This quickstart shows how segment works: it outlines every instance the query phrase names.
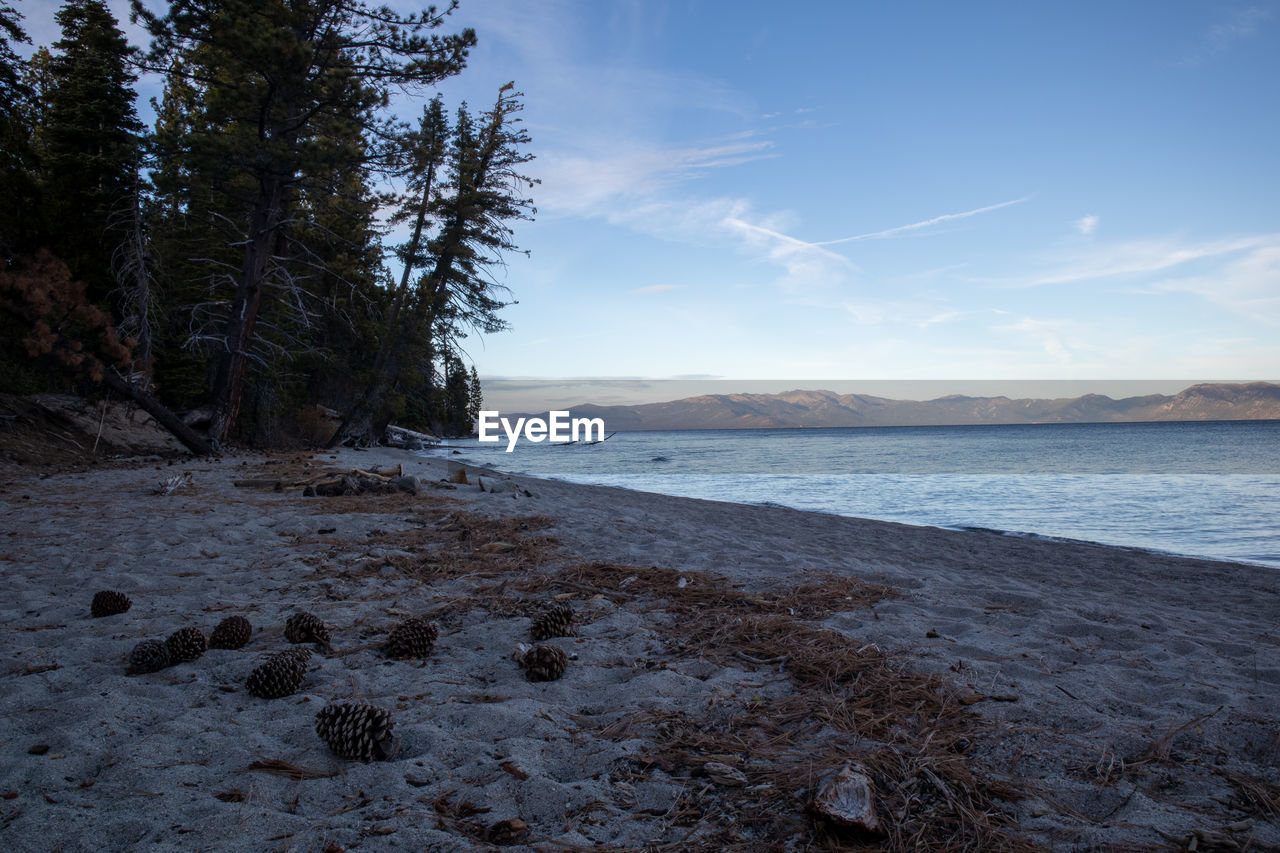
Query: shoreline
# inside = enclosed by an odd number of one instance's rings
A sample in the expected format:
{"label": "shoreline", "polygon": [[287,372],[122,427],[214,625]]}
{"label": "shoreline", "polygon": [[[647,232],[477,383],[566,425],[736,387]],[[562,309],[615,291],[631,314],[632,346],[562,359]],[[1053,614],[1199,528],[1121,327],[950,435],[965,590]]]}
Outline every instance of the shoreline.
{"label": "shoreline", "polygon": [[[308,498],[232,487],[237,471],[301,465],[297,455],[10,478],[0,491],[9,536],[1,564],[16,593],[2,622],[12,763],[1,776],[0,835],[15,850],[48,847],[48,826],[66,826],[57,840],[77,849],[111,798],[113,837],[149,839],[175,849],[192,837],[215,849],[248,838],[262,849],[316,849],[320,842],[474,849],[466,824],[520,818],[533,830],[523,848],[603,842],[607,849],[634,849],[651,840],[712,837],[714,808],[701,804],[703,822],[678,827],[670,818],[693,790],[718,809],[747,796],[682,765],[637,767],[637,757],[662,753],[660,732],[637,724],[618,741],[600,736],[639,713],[715,720],[757,697],[775,711],[800,693],[785,661],[768,666],[681,648],[669,589],[637,596],[615,577],[596,594],[558,586],[584,621],[579,637],[563,645],[577,656],[562,680],[541,687],[523,681],[508,658],[512,643],[527,638],[527,615],[503,615],[494,602],[532,579],[583,578],[584,565],[630,566],[641,580],[675,571],[695,587],[714,576],[752,596],[780,596],[807,574],[893,588],[891,595],[796,621],[798,627],[899,656],[924,677],[945,679],[973,716],[966,761],[986,779],[1029,787],[1021,801],[1000,801],[1003,832],[1058,850],[1114,845],[1155,846],[1214,833],[1257,849],[1280,844],[1280,830],[1265,809],[1275,791],[1280,697],[1280,575],[1265,567],[847,517],[495,474],[497,494],[468,487],[409,495]],[[318,706],[340,694],[366,696],[396,709],[411,755],[385,764],[351,765],[329,754],[307,725]],[[340,655],[319,660],[299,696],[268,702],[245,695],[242,679],[259,654],[278,645],[284,615],[305,604],[337,626]],[[122,657],[137,639],[244,610],[258,630],[245,652],[217,652],[151,676],[124,678]],[[517,560],[474,568],[474,548],[424,574],[420,539],[463,511],[479,519],[545,518],[546,527],[519,533]],[[425,664],[401,668],[363,650],[399,612],[439,612],[442,648]],[[398,463],[428,483],[446,475],[449,459],[380,449],[315,455],[315,464],[355,468]],[[880,737],[849,738],[828,722],[813,763],[888,748]],[[343,775],[302,782],[243,772],[256,754]],[[130,589],[135,608],[121,616],[87,619],[87,595],[111,582]],[[802,806],[815,780],[805,780],[805,793],[787,792],[797,838],[813,832]],[[151,496],[156,478],[192,469],[192,490]],[[443,813],[433,795],[494,809],[480,818]],[[776,785],[747,750],[734,760],[750,780]],[[334,816],[358,786],[376,802]],[[133,716],[143,721],[121,742],[107,733]],[[1260,784],[1264,804],[1248,805],[1249,779]],[[425,698],[404,703],[407,676]],[[302,817],[326,828],[318,835],[298,831]],[[26,754],[39,741],[60,759]],[[501,769],[498,751],[527,777]],[[441,496],[458,509],[431,509]]]}
{"label": "shoreline", "polygon": [[[771,426],[749,427],[696,427],[674,428],[667,427],[620,429],[615,431],[619,434],[665,432],[739,432],[885,429],[883,430],[910,429],[1006,427],[1056,427],[1118,425],[1204,424],[1255,423],[1261,422],[1280,423],[1280,418],[1264,417],[1242,417],[1238,418],[1212,418],[1185,420],[1130,420],[1009,422],[902,424],[853,424],[842,426]],[[530,416],[526,413],[515,416],[524,417]]]}
{"label": "shoreline", "polygon": [[[763,501],[741,502],[711,497],[698,497],[554,477],[547,477],[505,469],[486,463],[475,462],[464,455],[460,460],[468,466],[492,471],[495,475],[564,483],[568,485],[594,486],[620,489],[680,499],[713,501],[736,505],[783,509],[846,518],[902,524],[906,526],[1018,538],[1054,543],[1095,546],[1152,555],[1156,557],[1167,557],[1234,564],[1280,570],[1280,562],[1266,562],[1263,558],[1251,559],[1176,551],[1157,547],[1079,538],[1030,531],[1006,529],[977,525],[949,525],[907,521],[896,521],[865,515],[845,514],[831,510],[799,507],[768,500]],[[423,452],[411,452],[420,458],[450,461],[447,455],[418,455]],[[443,445],[446,448],[457,450],[459,446]]]}
{"label": "shoreline", "polygon": [[1280,568],[1267,563],[1241,559],[1233,559],[1214,556],[1178,552],[1149,547],[1105,542],[1050,535],[1027,531],[1004,530],[977,526],[939,527],[940,529],[968,532],[1014,538],[1023,538],[1041,542],[1099,547],[1154,556],[1222,563],[1275,570]]}

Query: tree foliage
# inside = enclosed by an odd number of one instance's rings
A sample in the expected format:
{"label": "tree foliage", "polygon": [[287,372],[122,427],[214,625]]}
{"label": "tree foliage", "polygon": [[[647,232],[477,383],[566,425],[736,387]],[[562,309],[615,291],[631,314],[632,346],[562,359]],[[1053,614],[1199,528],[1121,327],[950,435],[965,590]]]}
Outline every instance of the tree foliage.
{"label": "tree foliage", "polygon": [[[417,91],[461,70],[475,37],[471,30],[445,37],[432,33],[446,17],[432,6],[424,14],[401,15],[354,0],[174,0],[163,17],[148,12],[140,0],[133,0],[132,8],[154,37],[148,62],[184,76],[186,82],[202,89],[202,120],[186,133],[186,158],[198,169],[214,166],[246,179],[227,186],[233,212],[231,221],[244,237],[238,266],[225,272],[230,305],[218,343],[212,386],[212,437],[223,440],[239,415],[246,373],[259,336],[258,323],[269,288],[297,300],[305,291],[297,286],[292,260],[308,261],[297,235],[308,226],[295,215],[306,191],[322,191],[311,178],[332,175],[340,162],[378,163],[378,143],[392,133],[393,121],[385,112],[392,90]],[[343,124],[356,126],[362,134],[323,132]]]}
{"label": "tree foliage", "polygon": [[35,209],[36,196],[33,175],[32,151],[29,143],[32,127],[28,112],[31,94],[25,67],[13,48],[14,43],[25,43],[29,40],[21,24],[22,16],[10,5],[0,5],[0,193],[5,201],[0,206],[0,263],[8,264],[27,242],[30,212]]}
{"label": "tree foliage", "polygon": [[[13,7],[0,6],[0,128],[4,143],[0,189],[21,204],[0,214],[6,274],[0,349],[35,354],[98,379],[157,410],[203,410],[210,438],[269,442],[288,430],[289,413],[331,408],[346,416],[339,437],[371,438],[392,417],[410,426],[469,431],[479,399],[478,376],[463,362],[465,337],[505,329],[500,311],[511,299],[496,275],[515,246],[512,225],[534,213],[522,167],[531,159],[515,86],[503,86],[490,110],[474,114],[464,105],[451,116],[439,94],[427,101],[415,125],[402,124],[395,111],[463,68],[476,34],[442,30],[457,3],[408,15],[360,0],[172,0],[163,6],[131,0],[132,14],[151,34],[149,47],[131,52],[104,0],[66,0],[57,14],[63,37],[23,62],[10,47],[26,38]],[[159,74],[164,85],[149,133],[136,121],[134,84],[139,70]],[[118,343],[133,341],[126,361],[110,358],[106,328]],[[187,434],[188,447],[205,446]]]}
{"label": "tree foliage", "polygon": [[[503,253],[515,251],[511,222],[531,217],[535,210],[525,192],[537,183],[520,171],[532,158],[526,149],[529,140],[518,119],[522,97],[510,83],[500,88],[494,107],[477,119],[464,104],[451,127],[438,97],[427,106],[415,130],[400,135],[400,174],[407,189],[400,197],[392,222],[414,223],[409,239],[394,250],[403,269],[378,332],[381,343],[366,385],[330,442],[342,441],[347,431],[375,432],[392,412],[402,390],[413,396],[412,386],[422,387],[421,368],[442,358],[446,386],[453,374],[450,354],[469,329],[491,334],[507,327],[499,316],[506,290],[492,278],[492,270],[502,263]],[[430,420],[464,433],[471,430],[449,414],[457,407],[448,395],[443,400],[421,401],[413,408],[429,414]]]}
{"label": "tree foliage", "polygon": [[75,372],[100,382],[107,367],[128,368],[132,359],[133,340],[122,340],[112,324],[109,314],[93,304],[88,298],[85,284],[73,278],[66,264],[46,250],[41,250],[23,269],[0,271],[0,308],[26,321],[26,332],[20,341],[30,357],[48,356]]}
{"label": "tree foliage", "polygon": [[114,286],[111,270],[113,253],[126,231],[138,179],[141,125],[134,110],[136,76],[128,66],[129,45],[103,0],[69,0],[56,14],[63,36],[54,46],[37,153],[40,161],[44,244],[66,262],[75,275],[89,283],[91,298],[104,302]]}

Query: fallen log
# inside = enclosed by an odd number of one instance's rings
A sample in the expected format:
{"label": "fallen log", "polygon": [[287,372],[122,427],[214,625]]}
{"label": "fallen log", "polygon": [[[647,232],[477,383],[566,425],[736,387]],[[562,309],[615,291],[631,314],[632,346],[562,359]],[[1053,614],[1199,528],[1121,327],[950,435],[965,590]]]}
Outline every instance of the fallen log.
{"label": "fallen log", "polygon": [[401,492],[416,496],[424,485],[417,477],[401,475],[387,478],[363,476],[354,472],[348,474],[308,483],[303,492],[303,497],[327,497],[372,494],[389,494]]}
{"label": "fallen log", "polygon": [[438,444],[442,441],[439,437],[429,434],[417,432],[409,429],[388,424],[384,434],[383,443],[389,446],[412,450],[417,449],[429,444]]}
{"label": "fallen log", "polygon": [[193,454],[197,456],[211,456],[215,450],[214,445],[194,431],[160,401],[141,388],[125,379],[113,368],[106,368],[103,373],[102,382],[105,386],[135,402],[169,432]]}
{"label": "fallen log", "polygon": [[357,477],[379,480],[383,482],[388,482],[403,476],[403,464],[397,466],[394,472],[384,473],[380,472],[375,468],[370,470],[366,470],[355,468],[351,469],[350,474]]}

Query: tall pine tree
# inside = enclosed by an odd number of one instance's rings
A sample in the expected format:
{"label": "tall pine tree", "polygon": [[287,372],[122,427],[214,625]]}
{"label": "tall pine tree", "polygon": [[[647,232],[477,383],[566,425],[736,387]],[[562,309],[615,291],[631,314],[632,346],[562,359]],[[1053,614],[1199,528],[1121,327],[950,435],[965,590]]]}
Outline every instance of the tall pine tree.
{"label": "tall pine tree", "polygon": [[[149,59],[153,67],[170,71],[176,67],[194,85],[203,87],[203,125],[210,133],[193,132],[186,152],[191,168],[209,174],[224,174],[238,232],[239,263],[226,273],[224,328],[217,346],[211,393],[213,413],[210,436],[223,441],[238,419],[247,372],[257,339],[264,298],[272,286],[293,287],[290,260],[298,248],[296,215],[311,176],[322,173],[335,154],[325,124],[337,121],[357,122],[371,141],[389,137],[391,119],[385,114],[392,91],[417,91],[461,70],[475,35],[469,30],[450,36],[431,35],[452,9],[404,15],[357,0],[173,0],[165,16],[152,15],[140,0],[131,0],[135,17],[144,21],[154,37]],[[372,165],[379,153],[366,148]]]}
{"label": "tall pine tree", "polygon": [[530,218],[536,211],[531,200],[523,194],[538,182],[522,174],[521,168],[534,157],[525,149],[530,140],[517,115],[523,110],[521,95],[510,82],[501,88],[497,100],[479,123],[463,108],[459,110],[454,136],[450,175],[451,194],[440,202],[441,228],[429,246],[433,261],[420,286],[418,328],[428,336],[439,318],[447,313],[453,317],[452,327],[461,333],[464,326],[488,333],[506,329],[506,324],[496,313],[508,303],[501,301],[506,289],[492,280],[491,271],[502,264],[504,253],[517,251],[510,222]]}
{"label": "tall pine tree", "polygon": [[51,66],[51,84],[39,137],[43,197],[44,243],[68,264],[74,276],[88,284],[90,300],[105,303],[114,287],[111,258],[129,230],[140,164],[140,133],[142,129],[134,108],[136,97],[127,41],[103,0],[68,0],[56,15],[63,37],[56,43]]}
{"label": "tall pine tree", "polygon": [[4,199],[0,207],[0,268],[10,266],[17,254],[30,249],[30,223],[37,201],[32,150],[30,146],[31,124],[27,108],[30,102],[30,91],[22,61],[13,50],[13,43],[25,43],[29,40],[21,24],[22,16],[10,5],[0,5],[0,198]]}
{"label": "tall pine tree", "polygon": [[506,290],[493,279],[492,271],[503,263],[503,254],[516,250],[510,222],[531,217],[535,210],[524,192],[537,183],[520,172],[533,156],[527,152],[528,134],[520,127],[521,95],[509,83],[501,88],[493,107],[477,119],[463,105],[452,128],[448,127],[439,98],[428,106],[416,132],[402,136],[404,177],[409,190],[401,199],[396,221],[414,223],[410,239],[396,250],[403,269],[380,331],[379,353],[363,393],[352,404],[330,442],[331,446],[349,437],[375,437],[399,396],[423,395],[433,362],[440,358],[447,385],[456,372],[447,352],[471,329],[490,333],[507,327],[498,315]]}

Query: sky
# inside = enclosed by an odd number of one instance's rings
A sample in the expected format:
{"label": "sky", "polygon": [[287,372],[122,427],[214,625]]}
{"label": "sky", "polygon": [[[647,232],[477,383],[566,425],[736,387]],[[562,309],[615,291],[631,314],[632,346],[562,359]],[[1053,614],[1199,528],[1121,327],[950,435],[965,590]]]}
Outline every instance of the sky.
{"label": "sky", "polygon": [[[474,26],[480,39],[465,73],[440,87],[447,100],[483,109],[509,80],[524,94],[538,217],[515,228],[521,248],[496,275],[518,302],[503,312],[512,330],[463,342],[482,376],[513,378],[619,377],[792,380],[814,388],[840,380],[1250,380],[1280,376],[1280,3],[1178,2],[755,2],[751,0],[464,0],[450,27]],[[53,1],[20,3],[35,41],[54,40]]]}

